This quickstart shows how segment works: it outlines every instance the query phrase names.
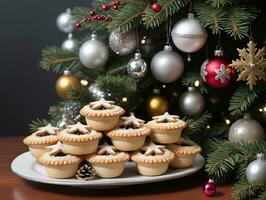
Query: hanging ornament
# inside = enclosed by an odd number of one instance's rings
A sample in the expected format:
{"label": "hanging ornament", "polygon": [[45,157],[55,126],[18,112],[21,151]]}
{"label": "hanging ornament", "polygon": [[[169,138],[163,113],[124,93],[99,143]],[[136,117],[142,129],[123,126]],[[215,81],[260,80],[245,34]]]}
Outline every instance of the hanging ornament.
{"label": "hanging ornament", "polygon": [[145,61],[141,58],[141,54],[139,50],[137,50],[135,54],[134,58],[130,59],[127,66],[127,71],[130,76],[134,78],[139,78],[143,77],[146,73],[147,69],[147,65]]}
{"label": "hanging ornament", "polygon": [[169,104],[167,99],[161,95],[157,94],[155,94],[151,96],[147,99],[146,106],[146,112],[147,112],[149,116],[155,116],[164,114],[169,108]]}
{"label": "hanging ornament", "polygon": [[248,48],[238,49],[240,59],[235,60],[237,61],[232,61],[232,63],[228,66],[230,66],[236,69],[236,71],[240,73],[238,77],[237,82],[241,80],[246,81],[250,88],[252,90],[254,86],[258,80],[266,80],[266,59],[264,58],[266,54],[266,49],[264,46],[261,50],[256,48],[256,42],[255,44],[252,40],[247,44]]}
{"label": "hanging ornament", "polygon": [[207,183],[203,186],[203,193],[207,196],[214,196],[216,193],[216,186],[213,180],[211,179],[209,179]]}
{"label": "hanging ornament", "polygon": [[229,140],[233,142],[248,142],[252,143],[258,141],[264,140],[265,136],[264,130],[260,123],[253,119],[250,118],[252,117],[248,114],[245,114],[243,118],[241,119],[239,119],[232,124],[229,131]]}
{"label": "hanging ornament", "polygon": [[91,36],[91,40],[86,41],[80,48],[79,53],[79,58],[83,65],[90,69],[103,67],[106,63],[108,59],[108,50],[105,44],[98,40],[97,41],[97,36],[94,32]]}
{"label": "hanging ornament", "polygon": [[74,40],[72,33],[69,33],[68,36],[67,40],[65,40],[62,44],[61,48],[66,51],[74,51],[78,49],[78,42],[75,38]]}
{"label": "hanging ornament", "polygon": [[72,125],[75,124],[70,118],[68,114],[66,113],[68,112],[64,112],[62,115],[62,119],[58,121],[57,126],[59,128],[62,130],[66,128],[68,125]]}
{"label": "hanging ornament", "polygon": [[80,108],[81,110],[81,106],[80,102],[72,100],[68,100],[70,101],[65,101],[64,104],[62,111],[62,115],[64,112],[65,111],[68,115],[69,119],[72,121],[76,120],[75,119],[79,114]]}
{"label": "hanging ornament", "polygon": [[137,45],[136,35],[134,31],[129,31],[124,33],[120,33],[117,31],[113,31],[109,36],[109,45],[113,52],[114,52],[117,54],[122,56],[127,55],[131,53],[136,49]]}
{"label": "hanging ornament", "polygon": [[66,11],[66,12],[61,13],[57,18],[57,22],[56,20],[57,26],[62,32],[69,33],[73,32],[74,30],[75,19],[74,18],[71,14],[71,9],[68,8]]}
{"label": "hanging ornament", "polygon": [[234,77],[235,73],[234,69],[230,68],[228,65],[228,61],[224,58],[224,54],[223,50],[219,47],[213,52],[215,57],[209,60],[208,58],[203,64],[202,64],[200,73],[203,80],[207,85],[212,87],[215,88],[223,88],[229,85],[232,81]]}
{"label": "hanging ornament", "polygon": [[182,74],[184,70],[184,63],[181,56],[175,52],[172,51],[172,47],[169,45],[165,45],[164,50],[159,52],[153,56],[152,60],[151,61],[151,71],[156,80],[157,80],[163,83],[168,83],[176,81]]}
{"label": "hanging ornament", "polygon": [[88,89],[89,89],[89,91],[94,99],[97,100],[101,100],[99,99],[104,98],[106,99],[110,98],[111,94],[111,93],[106,92],[100,89],[98,85],[95,83],[94,83],[90,85]]}
{"label": "hanging ornament", "polygon": [[179,108],[183,114],[190,116],[196,116],[201,114],[204,110],[205,105],[205,101],[203,95],[197,91],[195,87],[188,87],[188,91],[185,92],[181,94],[179,101]]}
{"label": "hanging ornament", "polygon": [[78,78],[72,74],[71,73],[69,70],[65,70],[62,76],[60,76],[56,82],[55,88],[56,88],[57,95],[63,99],[66,100],[66,99],[70,99],[72,96],[71,92],[71,88],[75,87],[79,87],[80,86],[80,82]]}
{"label": "hanging ornament", "polygon": [[206,43],[207,39],[208,36],[206,31],[201,25],[194,17],[194,13],[189,13],[188,17],[177,22],[173,28],[171,33],[172,39],[174,43],[177,48],[184,52],[190,53],[195,52],[202,48],[205,43]]}
{"label": "hanging ornament", "polygon": [[251,162],[247,167],[246,172],[246,176],[249,182],[251,183],[255,181],[256,182],[258,182],[262,184],[266,184],[266,165],[265,154],[261,153],[260,153],[256,155],[256,157],[257,159]]}
{"label": "hanging ornament", "polygon": [[161,9],[161,5],[158,3],[154,3],[153,5],[152,3],[151,9],[155,12],[159,12]]}

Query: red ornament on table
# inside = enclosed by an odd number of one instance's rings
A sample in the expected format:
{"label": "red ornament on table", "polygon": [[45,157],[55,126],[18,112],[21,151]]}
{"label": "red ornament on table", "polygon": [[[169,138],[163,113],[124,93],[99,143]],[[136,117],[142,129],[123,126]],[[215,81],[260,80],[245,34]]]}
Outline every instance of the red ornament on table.
{"label": "red ornament on table", "polygon": [[161,5],[158,3],[154,3],[153,5],[152,3],[151,9],[155,12],[159,12],[161,9]]}
{"label": "red ornament on table", "polygon": [[101,9],[104,11],[108,11],[109,9],[109,5],[105,3],[101,5]]}
{"label": "red ornament on table", "polygon": [[92,16],[94,16],[96,13],[95,12],[91,10],[90,12],[89,10],[89,15]]}
{"label": "red ornament on table", "polygon": [[232,81],[235,75],[235,70],[227,65],[229,65],[229,62],[223,57],[224,53],[222,49],[216,49],[214,52],[215,57],[211,59],[208,59],[202,64],[201,69],[201,76],[204,82],[208,85],[214,88],[223,88],[229,85]]}
{"label": "red ornament on table", "polygon": [[213,180],[211,179],[209,179],[207,183],[203,186],[203,193],[207,196],[214,196],[216,193],[216,186]]}
{"label": "red ornament on table", "polygon": [[81,28],[81,24],[80,23],[76,23],[75,26],[76,30],[77,29]]}

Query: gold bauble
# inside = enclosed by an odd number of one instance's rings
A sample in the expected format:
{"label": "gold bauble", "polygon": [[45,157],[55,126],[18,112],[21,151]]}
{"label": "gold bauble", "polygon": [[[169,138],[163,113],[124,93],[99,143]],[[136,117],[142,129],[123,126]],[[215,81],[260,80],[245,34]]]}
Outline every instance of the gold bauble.
{"label": "gold bauble", "polygon": [[164,97],[160,95],[152,95],[152,96],[148,98],[146,105],[146,112],[151,116],[155,116],[164,114],[167,110],[168,110],[169,106],[168,100]]}
{"label": "gold bauble", "polygon": [[71,88],[75,87],[79,87],[80,85],[80,81],[77,77],[70,73],[70,71],[66,70],[65,70],[63,75],[59,77],[57,81],[55,86],[56,90],[58,96],[65,100],[70,99],[72,95],[71,90]]}

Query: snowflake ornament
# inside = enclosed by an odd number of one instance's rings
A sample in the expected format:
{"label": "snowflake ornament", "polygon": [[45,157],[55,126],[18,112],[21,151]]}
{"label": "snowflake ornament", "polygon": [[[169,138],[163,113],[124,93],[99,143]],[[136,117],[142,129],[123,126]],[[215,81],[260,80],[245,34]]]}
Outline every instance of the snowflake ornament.
{"label": "snowflake ornament", "polygon": [[227,68],[226,68],[224,64],[221,64],[220,68],[218,69],[216,69],[214,70],[216,74],[215,79],[216,80],[220,80],[223,84],[226,79],[230,79],[230,77],[231,69]]}
{"label": "snowflake ornament", "polygon": [[256,47],[256,43],[252,42],[254,41],[249,41],[248,45],[247,43],[248,48],[238,49],[239,55],[240,58],[235,61],[231,61],[233,62],[228,66],[230,66],[234,68],[240,73],[238,78],[237,81],[244,80],[242,81],[246,80],[251,90],[252,90],[254,86],[258,80],[266,80],[266,76],[265,72],[266,66],[266,60],[264,59],[266,52],[265,46],[261,49],[257,49]]}

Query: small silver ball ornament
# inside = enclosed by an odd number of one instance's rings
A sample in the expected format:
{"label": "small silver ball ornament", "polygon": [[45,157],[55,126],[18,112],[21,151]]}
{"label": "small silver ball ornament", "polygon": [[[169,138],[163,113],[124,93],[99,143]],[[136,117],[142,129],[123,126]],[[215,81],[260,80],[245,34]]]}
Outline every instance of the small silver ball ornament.
{"label": "small silver ball ornament", "polygon": [[127,71],[130,76],[134,78],[139,78],[143,77],[146,73],[147,69],[147,65],[145,61],[141,58],[141,54],[140,52],[136,52],[134,58],[131,59],[128,63],[127,67]]}
{"label": "small silver ball ornament", "polygon": [[205,105],[205,101],[203,95],[197,91],[195,87],[188,87],[188,91],[185,92],[181,94],[179,101],[179,108],[183,114],[190,116],[195,116],[199,115],[204,111]]}
{"label": "small silver ball ornament", "polygon": [[74,18],[71,14],[71,10],[69,9],[67,9],[66,12],[61,13],[57,18],[56,22],[57,26],[62,32],[69,33],[73,32],[74,30],[75,19]]}
{"label": "small silver ball ornament", "polygon": [[157,80],[163,83],[170,83],[175,81],[183,74],[184,68],[184,63],[182,57],[177,53],[172,51],[172,47],[169,45],[165,45],[164,50],[161,51],[154,55],[151,61],[151,71],[156,80]]}
{"label": "small silver ball ornament", "polygon": [[91,36],[91,40],[89,40],[82,44],[79,51],[79,57],[82,64],[86,67],[90,69],[98,68],[102,68],[106,63],[108,59],[109,56],[108,49],[104,43],[98,40],[97,41],[97,36],[94,32]]}
{"label": "small silver ball ornament", "polygon": [[229,131],[229,140],[233,142],[248,142],[252,143],[254,142],[263,140],[265,137],[264,129],[263,128],[260,124],[260,123],[253,119],[252,120],[249,114],[245,114],[244,117],[245,118],[239,119],[232,124]]}
{"label": "small silver ball ornament", "polygon": [[135,50],[137,46],[137,42],[135,32],[131,30],[132,31],[130,31],[124,33],[120,33],[117,31],[113,31],[109,36],[109,45],[113,52],[114,52],[117,54],[122,56],[127,55],[131,53]]}
{"label": "small silver ball ornament", "polygon": [[202,48],[205,43],[206,43],[208,35],[206,31],[201,25],[194,17],[194,13],[189,13],[188,17],[177,22],[173,28],[171,33],[172,39],[174,43],[177,48],[184,52],[189,53],[195,52]]}
{"label": "small silver ball ornament", "polygon": [[256,181],[262,184],[266,184],[266,165],[265,154],[261,153],[256,155],[257,159],[251,162],[248,166],[246,170],[246,176],[249,182],[251,183]]}
{"label": "small silver ball ornament", "polygon": [[78,49],[78,39],[77,41],[74,37],[73,39],[73,35],[74,34],[70,33],[68,34],[68,38],[63,42],[61,46],[62,50],[68,51],[72,51],[72,52]]}
{"label": "small silver ball ornament", "polygon": [[65,129],[68,125],[73,125],[74,123],[70,118],[68,114],[64,113],[62,115],[62,119],[57,122],[57,127],[61,129],[61,130]]}
{"label": "small silver ball ornament", "polygon": [[88,89],[90,93],[91,93],[93,98],[96,100],[100,100],[102,98],[110,98],[112,96],[111,93],[108,93],[104,91],[102,91],[96,83],[94,83],[90,85]]}

